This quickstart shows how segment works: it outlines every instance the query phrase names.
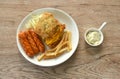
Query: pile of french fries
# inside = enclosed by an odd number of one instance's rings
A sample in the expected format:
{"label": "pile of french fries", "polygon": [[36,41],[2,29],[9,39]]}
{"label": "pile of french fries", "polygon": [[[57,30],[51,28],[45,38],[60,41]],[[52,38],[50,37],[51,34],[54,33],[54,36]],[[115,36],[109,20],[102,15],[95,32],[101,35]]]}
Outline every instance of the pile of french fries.
{"label": "pile of french fries", "polygon": [[42,53],[42,54],[38,56],[38,61],[48,59],[52,59],[57,57],[61,55],[66,52],[68,52],[72,49],[71,40],[71,32],[69,31],[65,31],[63,35],[62,40],[60,42],[55,48],[47,50],[47,51],[44,52],[46,53]]}

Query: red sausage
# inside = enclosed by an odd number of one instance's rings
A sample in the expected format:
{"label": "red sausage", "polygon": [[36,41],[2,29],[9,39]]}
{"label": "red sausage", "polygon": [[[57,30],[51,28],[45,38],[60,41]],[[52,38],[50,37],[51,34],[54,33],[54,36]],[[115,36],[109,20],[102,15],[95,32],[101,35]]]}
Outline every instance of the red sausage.
{"label": "red sausage", "polygon": [[34,52],[34,54],[36,54],[40,51],[39,50],[34,40],[32,35],[31,35],[29,31],[25,31],[25,33],[30,44]]}
{"label": "red sausage", "polygon": [[30,34],[32,35],[35,42],[41,53],[42,51],[42,53],[45,52],[45,47],[42,41],[42,39],[40,39],[40,38],[33,30],[29,30]]}
{"label": "red sausage", "polygon": [[24,32],[21,32],[18,34],[20,42],[23,47],[24,50],[29,57],[33,57],[34,55],[34,53],[30,44],[29,45],[29,41],[28,41]]}

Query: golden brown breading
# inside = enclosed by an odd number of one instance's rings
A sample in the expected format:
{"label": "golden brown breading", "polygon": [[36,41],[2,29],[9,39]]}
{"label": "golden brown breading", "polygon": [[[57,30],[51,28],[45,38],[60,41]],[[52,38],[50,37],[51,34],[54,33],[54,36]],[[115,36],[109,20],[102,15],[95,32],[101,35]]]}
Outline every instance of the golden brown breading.
{"label": "golden brown breading", "polygon": [[28,25],[32,26],[35,32],[42,37],[43,40],[44,38],[46,45],[47,43],[47,46],[51,47],[49,48],[54,48],[59,42],[60,41],[63,34],[65,28],[65,24],[61,24],[53,15],[54,14],[47,12],[45,12],[39,15],[34,16],[33,19],[30,20],[28,24]]}
{"label": "golden brown breading", "polygon": [[51,48],[53,48],[59,43],[62,38],[64,31],[65,27],[64,23],[62,26],[62,24],[57,27],[59,27],[55,34],[49,38],[47,38],[45,39],[45,43]]}
{"label": "golden brown breading", "polygon": [[42,39],[43,38],[51,37],[55,32],[56,34],[56,31],[57,27],[56,27],[59,23],[58,22],[54,17],[52,13],[44,12],[46,13],[41,14],[39,18],[39,21],[35,24],[34,29],[41,37],[42,35]]}

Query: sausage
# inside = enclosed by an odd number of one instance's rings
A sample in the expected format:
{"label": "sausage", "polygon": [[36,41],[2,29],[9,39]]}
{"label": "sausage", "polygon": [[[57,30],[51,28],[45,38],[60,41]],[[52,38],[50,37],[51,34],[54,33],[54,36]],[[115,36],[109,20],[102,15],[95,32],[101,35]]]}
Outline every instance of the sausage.
{"label": "sausage", "polygon": [[23,47],[24,50],[29,57],[33,57],[34,56],[34,52],[29,42],[26,37],[25,32],[20,32],[18,35],[20,42]]}
{"label": "sausage", "polygon": [[45,52],[45,47],[43,43],[41,38],[32,30],[29,30],[30,34],[32,35],[35,42],[41,53],[42,51],[42,53]]}
{"label": "sausage", "polygon": [[32,35],[31,35],[29,31],[25,31],[25,33],[30,44],[34,52],[34,54],[36,54],[40,51],[39,50],[34,40]]}

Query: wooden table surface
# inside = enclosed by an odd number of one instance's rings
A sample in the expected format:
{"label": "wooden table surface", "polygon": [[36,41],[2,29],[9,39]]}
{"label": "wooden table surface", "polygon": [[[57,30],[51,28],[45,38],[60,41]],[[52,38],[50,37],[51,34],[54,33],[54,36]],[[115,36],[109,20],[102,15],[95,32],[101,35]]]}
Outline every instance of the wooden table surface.
{"label": "wooden table surface", "polygon": [[[0,79],[120,79],[120,0],[0,0]],[[17,47],[16,40],[16,31],[19,24],[24,17],[29,13],[36,9],[44,8],[47,7],[51,7],[63,10],[69,14],[71,15],[78,25],[80,37],[78,47],[76,51],[72,57],[64,63],[60,65],[53,67],[46,68],[37,66],[27,61],[20,53]],[[108,23],[104,29],[102,30],[104,34],[105,39],[102,45],[98,47],[91,47],[85,43],[84,38],[84,34],[86,30],[92,27],[100,28],[99,27],[99,26],[105,21]]]}

